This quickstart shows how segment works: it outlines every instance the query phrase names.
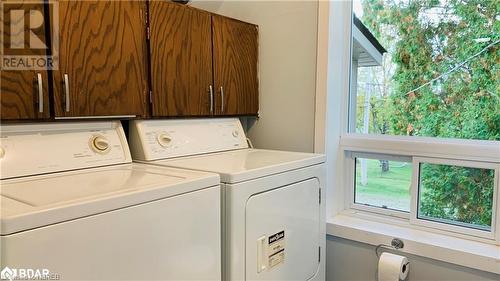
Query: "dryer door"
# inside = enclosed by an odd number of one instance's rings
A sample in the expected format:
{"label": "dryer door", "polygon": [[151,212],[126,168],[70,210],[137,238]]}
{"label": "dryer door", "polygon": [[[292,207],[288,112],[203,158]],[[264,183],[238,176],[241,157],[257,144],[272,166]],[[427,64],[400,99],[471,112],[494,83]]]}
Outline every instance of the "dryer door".
{"label": "dryer door", "polygon": [[246,204],[246,280],[308,280],[316,274],[319,264],[320,228],[320,185],[316,178],[303,181],[252,196]]}

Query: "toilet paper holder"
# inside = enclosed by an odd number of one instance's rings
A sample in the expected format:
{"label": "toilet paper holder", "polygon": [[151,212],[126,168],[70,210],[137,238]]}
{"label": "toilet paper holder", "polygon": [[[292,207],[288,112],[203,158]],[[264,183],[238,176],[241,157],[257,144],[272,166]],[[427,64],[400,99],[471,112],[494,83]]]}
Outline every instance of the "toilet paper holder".
{"label": "toilet paper holder", "polygon": [[380,258],[379,249],[384,248],[392,250],[396,250],[404,248],[404,243],[401,239],[395,238],[393,238],[391,242],[391,245],[384,244],[380,244],[376,246],[375,251],[376,255],[379,259],[379,256]]}

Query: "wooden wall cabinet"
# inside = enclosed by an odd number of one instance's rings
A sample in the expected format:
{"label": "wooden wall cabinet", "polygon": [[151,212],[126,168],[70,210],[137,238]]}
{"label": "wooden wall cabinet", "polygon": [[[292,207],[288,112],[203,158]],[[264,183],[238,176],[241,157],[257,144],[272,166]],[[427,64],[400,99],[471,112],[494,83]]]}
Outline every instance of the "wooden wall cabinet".
{"label": "wooden wall cabinet", "polygon": [[59,1],[59,28],[60,42],[53,42],[60,45],[59,56],[59,69],[53,72],[53,86],[55,117],[110,116],[146,116],[149,90],[148,89],[147,75],[148,71],[146,36],[146,1],[107,1]]}
{"label": "wooden wall cabinet", "polygon": [[[48,88],[48,77],[47,70],[6,70],[2,69],[0,74],[1,78],[0,85],[0,117],[2,120],[41,119],[45,119],[50,117],[50,112]],[[10,17],[5,17],[2,23],[4,33],[2,34],[4,55],[26,55],[47,56],[46,49],[31,49],[28,47],[17,49],[10,48]],[[43,0],[37,1],[32,1],[29,3],[11,3],[8,5],[4,5],[5,11],[3,11],[4,15],[9,15],[12,9],[25,11],[24,15],[24,19],[29,19],[29,13],[30,9],[36,9],[43,12]],[[43,40],[45,39],[45,25],[33,31],[37,36]],[[24,25],[27,31],[29,22],[25,20]]]}
{"label": "wooden wall cabinet", "polygon": [[246,23],[233,19],[217,15],[213,15],[212,20],[214,76],[214,83],[218,93],[215,100],[216,115],[257,115],[259,106],[258,73],[258,26]]}
{"label": "wooden wall cabinet", "polygon": [[209,93],[213,83],[212,68],[211,17],[209,13],[181,5],[162,1],[151,1],[149,13],[150,25],[150,41],[152,88],[152,116],[207,116],[213,114],[213,99]]}
{"label": "wooden wall cabinet", "polygon": [[191,7],[165,1],[151,1],[149,14],[151,32],[150,39],[152,94],[153,115],[158,117],[167,116],[258,115],[258,26],[203,11]]}
{"label": "wooden wall cabinet", "polygon": [[30,120],[39,119],[45,119],[50,117],[50,112],[48,94],[48,79],[46,70],[36,71],[21,71],[17,70],[7,71],[1,70],[1,107],[0,111],[2,120],[19,120],[26,119]]}
{"label": "wooden wall cabinet", "polygon": [[[151,112],[154,117],[258,115],[258,26],[168,1],[132,1],[94,0],[89,1],[57,1],[59,23],[56,37],[52,37],[52,45],[60,47],[54,58],[58,63],[58,68],[50,70],[1,71],[1,120],[97,117],[149,117]],[[55,18],[53,6],[42,0],[17,4],[25,8],[29,5],[42,5],[44,13],[49,7],[51,15],[45,15],[45,24],[49,23],[49,18]],[[19,55],[49,55],[48,50],[37,50],[26,48],[12,51]],[[53,29],[43,26],[38,31],[38,37],[44,38],[46,30]],[[10,29],[9,19],[2,21],[5,31]],[[8,44],[8,34],[3,34],[3,45]],[[29,18],[29,9],[25,9],[25,17]],[[26,30],[30,30],[26,21]]]}

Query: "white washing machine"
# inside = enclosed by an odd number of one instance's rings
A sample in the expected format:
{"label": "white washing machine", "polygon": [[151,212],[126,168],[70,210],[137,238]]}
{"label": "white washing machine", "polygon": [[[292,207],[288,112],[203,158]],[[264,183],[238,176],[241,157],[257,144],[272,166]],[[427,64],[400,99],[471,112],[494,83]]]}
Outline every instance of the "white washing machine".
{"label": "white washing machine", "polygon": [[92,122],[88,123],[52,123],[32,125],[10,125],[1,127],[0,147],[1,181],[0,193],[1,210],[0,214],[1,272],[3,278],[70,280],[221,280],[220,181],[218,174],[182,169],[168,168],[132,163],[129,149],[121,124],[117,122]]}
{"label": "white washing machine", "polygon": [[220,173],[223,190],[223,280],[325,280],[325,205],[323,201],[324,189],[324,155],[255,149],[248,147],[244,131],[238,119],[232,119],[184,120],[160,120],[134,121],[130,124],[129,137],[133,159],[138,161],[160,166],[176,167]]}

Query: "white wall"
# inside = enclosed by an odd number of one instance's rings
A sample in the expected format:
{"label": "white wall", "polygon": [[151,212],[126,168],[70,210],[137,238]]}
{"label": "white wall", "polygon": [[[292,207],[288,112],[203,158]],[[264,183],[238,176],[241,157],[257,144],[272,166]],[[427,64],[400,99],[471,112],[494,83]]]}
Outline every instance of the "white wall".
{"label": "white wall", "polygon": [[255,1],[241,0],[211,1],[195,0],[189,5],[259,25],[260,120],[248,119],[248,134],[255,147],[262,148],[309,152],[313,152],[314,146],[315,91],[316,83],[316,72],[318,1]]}
{"label": "white wall", "polygon": [[[332,281],[362,281],[375,280],[377,261],[375,253],[375,247],[362,243],[331,236],[327,236],[327,262],[326,271],[327,280]],[[407,280],[412,281],[493,281],[500,280],[500,275],[481,271],[452,264],[412,255],[407,255],[410,262],[410,269],[409,276]]]}

